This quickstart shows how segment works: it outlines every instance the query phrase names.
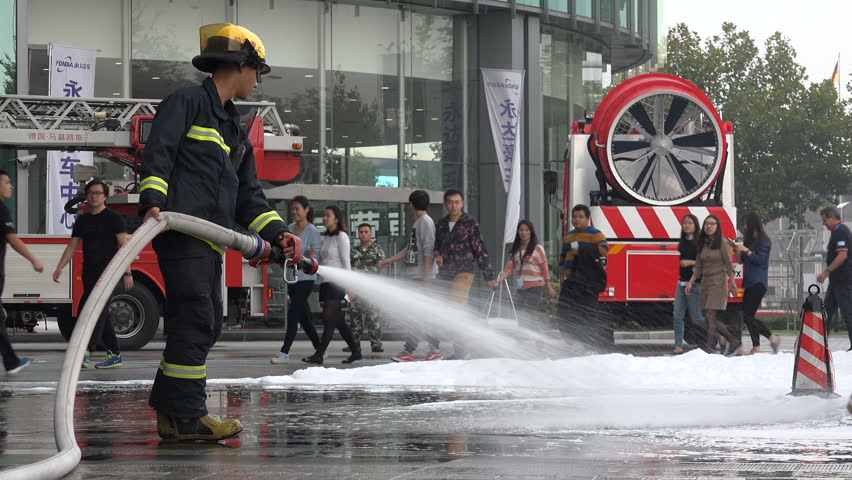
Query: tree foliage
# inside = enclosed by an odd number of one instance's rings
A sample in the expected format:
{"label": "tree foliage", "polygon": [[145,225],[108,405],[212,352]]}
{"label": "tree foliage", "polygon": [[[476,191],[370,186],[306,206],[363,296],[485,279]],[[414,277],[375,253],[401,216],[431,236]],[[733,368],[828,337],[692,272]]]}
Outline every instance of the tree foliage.
{"label": "tree foliage", "polygon": [[786,37],[777,32],[768,38],[761,49],[747,31],[739,30],[733,23],[723,23],[721,34],[703,39],[682,22],[669,30],[666,72],[685,78],[704,90],[725,120],[735,124],[735,165],[736,205],[742,211],[755,211],[766,221],[781,217],[800,220],[805,212],[834,201],[837,195],[848,193],[852,182],[850,128],[852,124],[848,101],[838,102],[837,92],[829,79],[808,85],[804,67],[796,62],[796,52]]}

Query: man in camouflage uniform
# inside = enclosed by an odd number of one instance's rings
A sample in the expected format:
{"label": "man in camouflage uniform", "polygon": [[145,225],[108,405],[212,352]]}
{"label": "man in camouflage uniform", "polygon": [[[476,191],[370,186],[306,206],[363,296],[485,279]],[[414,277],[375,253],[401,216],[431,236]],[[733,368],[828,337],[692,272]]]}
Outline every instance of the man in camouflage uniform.
{"label": "man in camouflage uniform", "polygon": [[[358,297],[349,304],[349,315],[350,325],[355,341],[360,342],[365,326],[366,326],[373,353],[383,352],[381,337],[381,327],[374,308]],[[355,271],[373,273],[377,273],[381,271],[380,261],[386,257],[380,246],[372,242],[372,228],[370,224],[364,223],[358,226],[358,237],[360,242],[351,249],[351,268]]]}

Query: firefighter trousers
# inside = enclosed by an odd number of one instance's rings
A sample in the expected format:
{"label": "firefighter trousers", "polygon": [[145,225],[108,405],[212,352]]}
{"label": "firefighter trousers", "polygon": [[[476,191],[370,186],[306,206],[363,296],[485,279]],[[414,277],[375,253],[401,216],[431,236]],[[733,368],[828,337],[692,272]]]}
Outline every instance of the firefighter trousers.
{"label": "firefighter trousers", "polygon": [[205,255],[178,258],[169,257],[166,248],[156,249],[159,256],[159,265],[165,282],[166,292],[166,302],[164,318],[164,328],[166,335],[166,346],[150,395],[149,404],[159,412],[182,418],[195,418],[207,415],[206,398],[206,357],[221,333],[223,318],[222,283],[222,256],[211,249]]}

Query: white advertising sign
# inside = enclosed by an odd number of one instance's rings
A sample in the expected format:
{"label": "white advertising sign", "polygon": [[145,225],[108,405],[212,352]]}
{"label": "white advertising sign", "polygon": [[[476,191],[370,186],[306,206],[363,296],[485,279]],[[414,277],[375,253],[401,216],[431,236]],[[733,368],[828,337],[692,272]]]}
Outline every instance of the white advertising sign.
{"label": "white advertising sign", "polygon": [[503,181],[504,189],[508,194],[505,226],[504,231],[504,243],[513,243],[520,216],[521,188],[521,170],[520,165],[521,129],[524,71],[482,69],[484,88],[492,134]]}
{"label": "white advertising sign", "polygon": [[[47,156],[47,171],[46,234],[70,234],[76,217],[65,213],[64,208],[65,203],[76,195],[77,187],[73,179],[73,169],[75,165],[93,165],[93,152],[65,151],[48,151]],[[84,49],[52,44],[50,50],[49,96],[93,98],[95,76],[96,50]]]}

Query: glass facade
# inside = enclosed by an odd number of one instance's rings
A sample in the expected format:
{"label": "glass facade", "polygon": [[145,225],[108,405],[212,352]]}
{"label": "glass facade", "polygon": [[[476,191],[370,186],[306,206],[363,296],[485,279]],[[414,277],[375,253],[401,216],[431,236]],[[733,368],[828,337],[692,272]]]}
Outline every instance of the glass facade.
{"label": "glass facade", "polygon": [[[483,115],[479,68],[523,68],[529,72],[540,69],[541,85],[530,85],[528,95],[541,95],[540,109],[529,113],[542,120],[544,169],[558,169],[547,164],[561,159],[571,123],[598,105],[613,73],[652,58],[651,47],[625,49],[626,29],[637,39],[643,16],[656,15],[657,0],[518,0],[513,6],[523,23],[540,13],[533,11],[543,6],[560,15],[540,16],[533,24],[540,34],[519,60],[504,61],[490,52],[486,39],[501,37],[502,33],[478,30],[483,16],[507,13],[510,2],[474,13],[469,9],[450,10],[434,8],[431,1],[421,5],[362,0],[347,2],[322,2],[303,0],[132,0],[124,2],[28,0],[26,13],[29,59],[27,66],[29,94],[44,95],[48,90],[48,45],[52,43],[97,49],[95,96],[104,97],[162,98],[178,88],[198,84],[206,75],[193,69],[190,61],[198,52],[198,26],[231,21],[248,27],[264,41],[272,71],[258,87],[252,100],[274,102],[283,122],[298,125],[305,138],[301,172],[295,183],[311,185],[347,185],[374,188],[376,201],[335,201],[345,211],[351,227],[371,222],[379,241],[389,255],[401,248],[408,218],[405,201],[381,201],[383,188],[420,188],[436,192],[454,187],[470,194],[468,206],[473,213],[495,208],[490,194],[491,180],[479,176],[490,152],[481,151],[475,131],[488,120]],[[29,170],[29,232],[44,232],[44,161],[39,161]],[[107,179],[124,186],[134,180],[130,171],[96,157],[96,165]],[[559,240],[559,215],[550,208],[543,215],[543,237],[550,244]],[[0,29],[14,28],[14,0],[0,0]],[[530,38],[520,22],[505,22],[506,27],[522,29],[510,38]],[[285,217],[289,206],[286,200],[273,199],[276,209]],[[96,29],[79,28],[95,15],[102,20]],[[319,224],[326,200],[314,198]],[[0,43],[0,59],[7,52]]]}
{"label": "glass facade", "polygon": [[[16,40],[17,36],[16,27],[16,2],[12,0],[0,0],[0,94],[17,94],[17,61]],[[13,184],[17,183],[16,166],[16,151],[12,148],[0,147],[0,169],[8,173]],[[17,209],[16,197],[4,201],[12,214],[13,221],[16,221]]]}

